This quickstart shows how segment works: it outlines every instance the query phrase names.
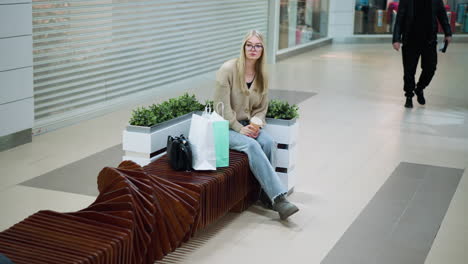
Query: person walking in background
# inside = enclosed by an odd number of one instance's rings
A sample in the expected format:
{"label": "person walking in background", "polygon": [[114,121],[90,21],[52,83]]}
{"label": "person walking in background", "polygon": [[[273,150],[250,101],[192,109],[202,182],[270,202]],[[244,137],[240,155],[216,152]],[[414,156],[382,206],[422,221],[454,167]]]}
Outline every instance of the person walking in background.
{"label": "person walking in background", "polygon": [[[437,40],[438,20],[441,25],[445,35],[445,41],[450,44],[452,34],[445,8],[442,0],[400,0],[398,11],[394,28],[392,41],[394,50],[399,51],[402,47],[402,51],[404,74],[404,90],[406,99],[405,108],[413,108],[412,97],[416,94],[418,103],[422,105],[426,103],[424,95],[424,90],[430,83],[435,73],[437,64]],[[417,84],[415,82],[415,74],[420,57],[422,71]]]}
{"label": "person walking in background", "polygon": [[276,144],[270,135],[261,129],[265,122],[265,118],[268,107],[268,78],[266,74],[266,54],[263,34],[255,30],[250,30],[242,42],[239,58],[232,59],[226,62],[221,66],[216,75],[216,85],[214,97],[214,106],[220,102],[224,103],[224,118],[229,121],[229,144],[230,148],[247,154],[250,169],[273,204],[273,209],[279,213],[280,219],[285,220],[300,209],[286,199],[287,190],[280,180],[273,166],[276,152]]}

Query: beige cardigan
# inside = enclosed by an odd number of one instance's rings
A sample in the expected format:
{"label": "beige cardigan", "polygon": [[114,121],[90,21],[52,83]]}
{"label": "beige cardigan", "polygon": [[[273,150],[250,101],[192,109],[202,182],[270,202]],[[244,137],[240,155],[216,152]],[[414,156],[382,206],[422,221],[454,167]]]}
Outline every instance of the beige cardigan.
{"label": "beige cardigan", "polygon": [[216,106],[219,102],[223,102],[224,106],[224,118],[229,121],[230,128],[238,132],[244,126],[238,121],[249,120],[255,116],[261,119],[266,125],[265,118],[268,107],[268,98],[267,89],[262,95],[256,88],[256,81],[254,81],[249,90],[245,82],[240,83],[237,70],[237,59],[233,59],[226,62],[221,66],[216,75],[216,87],[214,97],[214,105]]}

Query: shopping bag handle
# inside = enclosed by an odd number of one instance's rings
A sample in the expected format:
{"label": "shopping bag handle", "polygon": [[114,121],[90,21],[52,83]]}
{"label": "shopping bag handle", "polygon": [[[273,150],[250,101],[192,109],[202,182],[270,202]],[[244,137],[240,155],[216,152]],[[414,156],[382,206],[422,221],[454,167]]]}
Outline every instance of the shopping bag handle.
{"label": "shopping bag handle", "polygon": [[204,113],[203,111],[202,116],[206,116],[210,114],[211,114],[212,111],[211,106],[210,104],[206,104],[205,106]]}
{"label": "shopping bag handle", "polygon": [[216,109],[218,113],[220,113],[219,110],[219,105],[223,106],[222,107],[221,110],[221,115],[224,119],[224,103],[222,102],[218,102],[216,106]]}

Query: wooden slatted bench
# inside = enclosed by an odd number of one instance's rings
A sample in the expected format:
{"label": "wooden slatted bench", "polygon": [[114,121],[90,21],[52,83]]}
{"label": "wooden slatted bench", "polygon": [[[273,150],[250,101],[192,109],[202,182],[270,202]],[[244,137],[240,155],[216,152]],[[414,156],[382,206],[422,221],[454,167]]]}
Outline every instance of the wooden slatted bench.
{"label": "wooden slatted bench", "polygon": [[116,168],[105,167],[99,174],[98,179],[99,196],[90,206],[78,212],[62,213],[50,211],[40,211],[0,233],[0,252],[18,264],[23,263],[31,264],[38,263],[127,263],[131,264],[144,263],[153,263],[173,251],[197,232],[218,219],[230,211],[241,212],[257,200],[260,186],[250,171],[247,156],[241,152],[230,151],[230,167],[220,168],[216,171],[201,171],[179,172],[171,170],[166,156],[142,167],[131,161],[124,161]]}

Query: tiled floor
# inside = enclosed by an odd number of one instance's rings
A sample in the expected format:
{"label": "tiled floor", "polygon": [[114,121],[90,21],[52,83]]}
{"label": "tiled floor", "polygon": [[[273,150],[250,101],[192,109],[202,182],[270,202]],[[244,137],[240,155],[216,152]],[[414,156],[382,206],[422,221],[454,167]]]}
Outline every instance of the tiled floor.
{"label": "tiled floor", "polygon": [[[400,163],[405,162],[461,169],[466,169],[468,162],[468,78],[466,73],[468,66],[468,44],[453,44],[448,53],[439,55],[438,71],[426,94],[427,104],[424,108],[415,103],[415,109],[403,109],[401,55],[393,51],[388,44],[341,45],[328,46],[285,60],[270,67],[271,89],[314,93],[315,95],[300,103],[300,140],[297,164],[298,183],[290,199],[300,205],[301,211],[287,222],[279,222],[276,213],[254,207],[239,215],[229,215],[171,256],[166,259],[166,263],[299,263],[320,263],[346,231]],[[57,184],[61,170],[102,151],[113,149],[121,143],[122,133],[134,105],[107,115],[34,137],[31,143],[0,153],[0,231],[5,229],[40,209],[75,211],[93,202],[94,196],[26,186],[18,184],[44,174],[56,171],[51,185],[67,185],[66,181]],[[456,264],[466,263],[468,256],[468,210],[468,172],[465,170],[427,257],[425,264],[445,263]],[[147,104],[181,94],[188,86],[190,94],[195,92],[200,100],[211,98],[215,74],[209,73],[199,77],[172,84],[168,93],[155,95]],[[94,169],[88,169],[73,176],[89,179]]]}

